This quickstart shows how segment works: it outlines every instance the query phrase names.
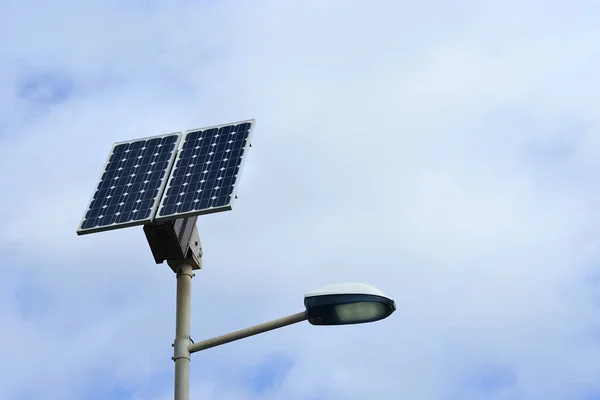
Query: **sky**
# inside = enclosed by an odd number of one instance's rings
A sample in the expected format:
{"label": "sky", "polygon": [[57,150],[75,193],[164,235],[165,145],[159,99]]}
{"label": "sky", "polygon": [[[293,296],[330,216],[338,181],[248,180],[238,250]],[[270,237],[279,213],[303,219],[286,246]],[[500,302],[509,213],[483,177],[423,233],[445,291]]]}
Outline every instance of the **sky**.
{"label": "sky", "polygon": [[256,125],[233,211],[199,217],[198,228],[204,251],[204,267],[192,281],[192,338],[197,341],[302,311],[304,292],[323,285],[353,281],[372,284],[396,300],[397,310],[390,318],[372,324],[338,327],[313,327],[306,322],[194,354],[191,363],[192,399],[237,400],[268,399],[305,400],[403,399],[426,400],[600,400],[600,271],[599,267],[600,93],[600,2],[587,0],[423,1],[227,1],[158,0],[54,1],[3,0],[0,6],[0,252],[0,400],[70,399],[161,400],[172,399],[175,276],[167,266],[155,264],[140,226],[78,237],[76,230],[113,142],[255,118]]}

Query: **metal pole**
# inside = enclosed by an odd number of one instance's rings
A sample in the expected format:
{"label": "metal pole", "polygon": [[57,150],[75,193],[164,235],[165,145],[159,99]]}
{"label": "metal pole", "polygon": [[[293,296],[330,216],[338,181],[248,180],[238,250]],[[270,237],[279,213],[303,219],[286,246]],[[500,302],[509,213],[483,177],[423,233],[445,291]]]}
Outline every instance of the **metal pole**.
{"label": "metal pole", "polygon": [[191,280],[194,275],[192,265],[184,263],[181,263],[177,268],[177,289],[176,312],[176,337],[173,345],[174,349],[175,374],[174,397],[175,400],[189,400],[190,384],[190,353],[188,349],[190,341],[191,301]]}
{"label": "metal pole", "polygon": [[307,313],[305,311],[248,328],[247,328],[230,333],[190,345],[188,347],[189,353],[193,353],[217,346],[258,334],[296,323],[307,320]]}

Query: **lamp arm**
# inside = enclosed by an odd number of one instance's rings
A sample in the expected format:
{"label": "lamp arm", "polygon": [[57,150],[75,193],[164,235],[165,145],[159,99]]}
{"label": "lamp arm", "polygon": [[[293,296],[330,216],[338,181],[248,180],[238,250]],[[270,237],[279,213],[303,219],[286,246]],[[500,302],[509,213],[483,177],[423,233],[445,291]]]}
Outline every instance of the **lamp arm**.
{"label": "lamp arm", "polygon": [[194,353],[224,344],[246,338],[255,335],[276,329],[307,320],[308,316],[306,311],[298,313],[274,320],[226,334],[189,345],[188,349],[190,353]]}

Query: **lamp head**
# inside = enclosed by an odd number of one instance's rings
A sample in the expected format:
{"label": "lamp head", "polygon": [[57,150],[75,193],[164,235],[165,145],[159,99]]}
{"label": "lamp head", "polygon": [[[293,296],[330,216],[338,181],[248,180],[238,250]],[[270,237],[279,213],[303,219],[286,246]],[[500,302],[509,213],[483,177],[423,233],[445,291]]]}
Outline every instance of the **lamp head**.
{"label": "lamp head", "polygon": [[306,307],[309,322],[314,325],[342,325],[374,322],[386,318],[394,312],[396,308],[394,300],[386,296],[379,290],[372,286],[360,283],[349,283],[325,286],[306,293],[304,302]]}

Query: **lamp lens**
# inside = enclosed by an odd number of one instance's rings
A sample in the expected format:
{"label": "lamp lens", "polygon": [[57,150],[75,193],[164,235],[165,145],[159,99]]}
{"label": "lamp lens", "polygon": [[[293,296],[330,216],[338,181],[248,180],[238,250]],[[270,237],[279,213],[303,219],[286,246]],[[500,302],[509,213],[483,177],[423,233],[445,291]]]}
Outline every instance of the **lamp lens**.
{"label": "lamp lens", "polygon": [[384,317],[386,312],[386,308],[382,303],[376,302],[355,302],[357,303],[352,303],[337,305],[335,308],[335,312],[339,320],[344,323],[367,321],[372,320],[376,320]]}

